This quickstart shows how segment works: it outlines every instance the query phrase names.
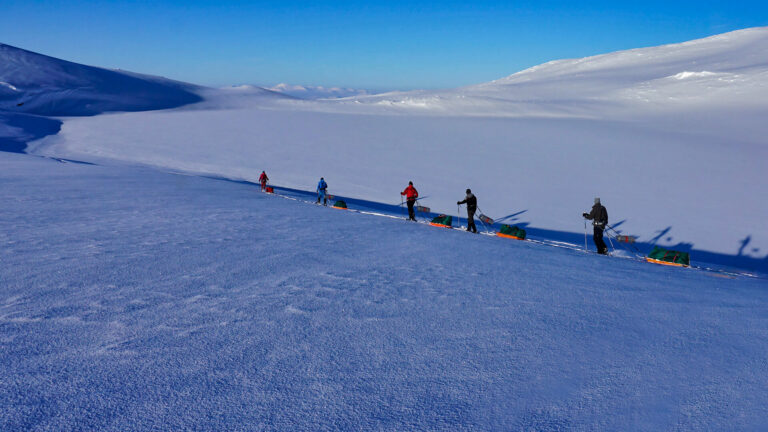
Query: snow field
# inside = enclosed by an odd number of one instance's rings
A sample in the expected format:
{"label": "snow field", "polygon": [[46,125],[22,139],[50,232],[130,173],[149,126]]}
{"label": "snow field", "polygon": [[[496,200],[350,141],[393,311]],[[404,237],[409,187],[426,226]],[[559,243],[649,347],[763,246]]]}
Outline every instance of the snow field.
{"label": "snow field", "polygon": [[758,27],[677,44],[623,51],[579,59],[556,60],[491,82],[456,89],[397,92],[318,101],[299,100],[259,87],[245,86],[223,89],[209,89],[159,78],[74,64],[0,44],[0,118],[0,150],[22,151],[26,142],[58,132],[58,119],[51,125],[32,117],[7,117],[22,112],[49,115],[89,115],[110,111],[134,111],[178,107],[172,110],[104,115],[88,118],[64,118],[61,133],[33,143],[28,150],[43,155],[93,161],[108,159],[247,180],[265,168],[277,184],[304,190],[325,175],[335,193],[388,203],[412,179],[435,211],[450,212],[467,187],[474,189],[484,211],[493,218],[520,212],[519,223],[535,229],[577,234],[582,229],[580,216],[599,195],[624,234],[637,236],[641,242],[691,252],[694,260],[768,272],[768,204],[760,194],[766,187],[766,102],[768,95],[768,27]]}
{"label": "snow field", "polygon": [[252,186],[131,167],[82,165],[1,153],[0,261],[0,401],[1,430],[147,430],[151,429],[238,430],[611,430],[708,429],[753,430],[767,427],[763,411],[768,396],[768,368],[764,356],[768,333],[766,281],[759,279],[724,279],[702,272],[667,268],[538,245],[485,237],[299,203],[260,193]]}
{"label": "snow field", "polygon": [[[495,218],[522,211],[519,222],[537,228],[579,233],[582,229],[581,212],[588,211],[597,195],[607,207],[612,225],[623,221],[621,229],[647,243],[656,238],[659,245],[686,250],[704,250],[762,260],[768,232],[755,218],[768,213],[768,203],[755,197],[762,181],[768,149],[746,137],[737,145],[749,151],[731,151],[731,128],[710,132],[699,115],[677,117],[678,123],[688,122],[692,129],[684,131],[658,117],[628,121],[585,119],[513,119],[458,117],[362,115],[251,108],[230,110],[189,110],[111,115],[67,120],[59,134],[31,145],[32,153],[94,161],[114,159],[186,171],[254,181],[263,168],[278,185],[308,190],[324,175],[333,193],[389,203],[399,201],[399,193],[411,179],[434,211],[452,213],[468,186],[478,197],[480,209]],[[746,238],[749,247],[740,248]]]}

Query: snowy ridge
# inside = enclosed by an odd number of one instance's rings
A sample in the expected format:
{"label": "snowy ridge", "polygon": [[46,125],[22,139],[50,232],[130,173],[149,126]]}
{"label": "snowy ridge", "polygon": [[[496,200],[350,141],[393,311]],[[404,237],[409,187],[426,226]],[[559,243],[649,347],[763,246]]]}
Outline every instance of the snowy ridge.
{"label": "snowy ridge", "polygon": [[0,109],[14,112],[53,116],[92,115],[109,111],[139,111],[171,108],[203,100],[195,92],[199,87],[162,78],[149,76],[82,65],[34,53],[0,43],[0,81],[4,84],[0,88]]}
{"label": "snowy ridge", "polygon": [[694,65],[718,71],[742,71],[752,69],[765,69],[768,65],[768,61],[763,54],[766,48],[765,40],[768,36],[768,27],[760,27],[736,31],[691,41],[654,47],[633,49],[583,58],[553,61],[522,71],[492,82],[487,85],[514,83],[522,81],[543,80],[611,71],[612,82],[616,83],[628,80],[645,81],[671,75],[683,65]]}
{"label": "snowy ridge", "polygon": [[[628,110],[668,109],[691,108],[691,104],[698,105],[714,102],[718,105],[755,103],[768,98],[768,26],[737,31],[693,41],[656,47],[636,49],[577,59],[551,61],[491,82],[452,90],[407,92],[354,98],[355,103],[387,106],[417,114],[427,108],[447,115],[480,115],[542,117],[587,115],[602,118],[626,115]],[[667,78],[701,78],[693,86],[689,83],[676,86],[664,82]]]}

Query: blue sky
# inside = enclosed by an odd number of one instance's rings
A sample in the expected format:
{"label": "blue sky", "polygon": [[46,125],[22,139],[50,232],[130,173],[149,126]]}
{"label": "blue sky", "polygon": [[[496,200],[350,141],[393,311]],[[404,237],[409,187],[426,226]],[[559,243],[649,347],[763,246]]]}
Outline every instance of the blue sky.
{"label": "blue sky", "polygon": [[378,89],[448,88],[493,80],[546,61],[592,55],[625,49],[679,42],[743,28],[768,25],[768,1],[557,1],[346,1],[117,0],[113,1],[55,0],[0,0],[0,42],[85,64],[124,69],[213,86],[244,84],[272,85],[280,82]]}

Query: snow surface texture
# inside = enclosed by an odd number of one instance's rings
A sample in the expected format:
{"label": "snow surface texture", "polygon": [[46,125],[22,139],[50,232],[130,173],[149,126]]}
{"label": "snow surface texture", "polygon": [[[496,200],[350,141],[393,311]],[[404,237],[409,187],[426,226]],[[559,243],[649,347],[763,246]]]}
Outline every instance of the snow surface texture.
{"label": "snow surface texture", "polygon": [[257,192],[254,186],[130,167],[81,165],[0,152],[0,263],[0,430],[502,430],[760,430],[768,428],[764,410],[768,399],[768,332],[766,280],[750,278],[723,279],[706,272],[664,267],[324,208]]}

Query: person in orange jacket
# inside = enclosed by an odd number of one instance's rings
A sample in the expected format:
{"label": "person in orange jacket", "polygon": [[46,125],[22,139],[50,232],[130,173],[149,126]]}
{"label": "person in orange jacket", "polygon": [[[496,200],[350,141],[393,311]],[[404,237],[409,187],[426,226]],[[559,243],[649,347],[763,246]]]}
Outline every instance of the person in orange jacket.
{"label": "person in orange jacket", "polygon": [[264,191],[266,190],[266,186],[269,179],[264,170],[262,172],[259,178],[259,181],[261,185],[261,190]]}
{"label": "person in orange jacket", "polygon": [[416,201],[418,197],[418,191],[414,187],[412,181],[409,181],[409,186],[400,194],[406,197],[406,199],[409,216],[409,220],[416,221],[414,211],[414,206]]}

